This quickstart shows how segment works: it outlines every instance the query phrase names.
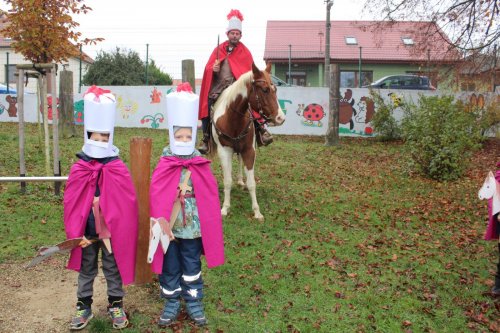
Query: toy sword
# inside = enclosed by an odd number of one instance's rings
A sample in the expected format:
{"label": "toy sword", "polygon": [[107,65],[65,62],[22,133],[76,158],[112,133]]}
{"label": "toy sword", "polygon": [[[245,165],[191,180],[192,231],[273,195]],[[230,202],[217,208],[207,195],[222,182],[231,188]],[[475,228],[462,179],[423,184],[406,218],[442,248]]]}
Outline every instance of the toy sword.
{"label": "toy sword", "polygon": [[84,237],[78,237],[80,238],[69,239],[62,242],[53,246],[40,248],[35,258],[33,258],[31,262],[24,267],[27,268],[34,266],[55,254],[56,253],[60,253],[69,251],[79,246],[87,245],[96,241],[97,240],[88,240]]}
{"label": "toy sword", "polygon": [[219,60],[219,47],[220,45],[219,36],[218,34],[217,48],[216,59],[218,63]]}

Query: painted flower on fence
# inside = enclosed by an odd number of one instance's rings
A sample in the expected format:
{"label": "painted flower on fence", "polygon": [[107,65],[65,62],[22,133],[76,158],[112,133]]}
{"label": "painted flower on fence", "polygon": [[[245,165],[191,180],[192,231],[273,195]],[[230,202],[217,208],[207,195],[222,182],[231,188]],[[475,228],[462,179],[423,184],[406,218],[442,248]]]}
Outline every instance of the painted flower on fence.
{"label": "painted flower on fence", "polygon": [[143,117],[142,118],[140,121],[141,124],[150,123],[151,121],[151,128],[155,129],[159,128],[161,122],[162,124],[164,120],[164,115],[160,113],[158,113],[154,115],[147,115]]}

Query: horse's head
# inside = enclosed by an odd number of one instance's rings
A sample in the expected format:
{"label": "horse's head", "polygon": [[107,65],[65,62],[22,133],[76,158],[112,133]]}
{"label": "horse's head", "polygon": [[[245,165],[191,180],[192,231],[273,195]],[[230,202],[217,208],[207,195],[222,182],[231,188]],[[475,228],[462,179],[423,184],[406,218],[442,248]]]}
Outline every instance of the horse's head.
{"label": "horse's head", "polygon": [[479,191],[478,195],[481,200],[485,199],[489,199],[492,198],[497,190],[497,182],[492,172],[490,171],[487,176],[485,180],[483,185]]}
{"label": "horse's head", "polygon": [[259,70],[253,63],[252,66],[253,79],[248,91],[249,103],[252,109],[260,114],[270,125],[277,126],[283,124],[286,117],[279,104],[277,96],[277,88],[272,82],[270,74],[271,72],[271,64],[267,65],[264,71]]}

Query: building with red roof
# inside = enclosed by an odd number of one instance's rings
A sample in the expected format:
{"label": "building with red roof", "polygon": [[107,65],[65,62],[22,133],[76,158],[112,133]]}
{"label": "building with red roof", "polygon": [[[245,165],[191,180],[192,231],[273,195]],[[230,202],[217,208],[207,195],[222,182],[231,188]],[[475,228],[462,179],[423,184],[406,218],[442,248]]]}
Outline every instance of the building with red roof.
{"label": "building with red roof", "polygon": [[[435,23],[429,22],[344,21],[331,21],[330,34],[330,64],[339,64],[341,87],[356,87],[367,84],[387,75],[404,74],[418,74],[430,76],[435,87],[445,71],[461,60],[461,54],[452,46],[447,37]],[[273,74],[284,81],[301,86],[322,86],[324,81],[326,21],[268,21],[267,25],[264,60],[273,64]]]}

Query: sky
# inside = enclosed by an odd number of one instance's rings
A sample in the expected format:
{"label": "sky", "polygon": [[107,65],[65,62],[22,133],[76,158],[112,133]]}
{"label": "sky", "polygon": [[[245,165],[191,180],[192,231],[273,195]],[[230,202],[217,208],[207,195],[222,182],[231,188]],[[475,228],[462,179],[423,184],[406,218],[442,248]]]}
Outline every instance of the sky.
{"label": "sky", "polygon": [[[106,40],[91,46],[84,46],[82,50],[94,59],[99,51],[111,52],[118,48],[136,51],[145,62],[148,49],[148,58],[154,60],[156,65],[175,79],[182,78],[182,59],[193,59],[195,64],[195,78],[201,78],[208,57],[217,44],[218,35],[221,43],[226,40],[225,29],[227,25],[227,15],[231,9],[238,9],[244,16],[242,41],[251,51],[256,64],[260,69],[265,66],[263,59],[267,20],[326,20],[326,5],[324,0],[304,0],[300,1],[280,0],[209,0],[174,1],[142,0],[138,1],[122,0],[85,0],[85,4],[93,9],[88,14],[75,16],[74,20],[80,24],[79,30],[84,38],[102,37]],[[349,20],[370,19],[362,11],[363,0],[335,0],[330,13],[332,20]],[[3,4],[0,8],[5,9],[7,5]]]}

